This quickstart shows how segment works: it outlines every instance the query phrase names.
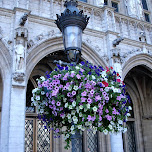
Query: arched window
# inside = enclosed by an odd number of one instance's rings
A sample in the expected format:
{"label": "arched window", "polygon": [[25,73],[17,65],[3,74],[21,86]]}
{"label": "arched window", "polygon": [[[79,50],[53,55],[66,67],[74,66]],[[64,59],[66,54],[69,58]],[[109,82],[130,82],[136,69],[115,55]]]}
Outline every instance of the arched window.
{"label": "arched window", "polygon": [[148,8],[146,0],[142,0],[143,9],[148,10]]}

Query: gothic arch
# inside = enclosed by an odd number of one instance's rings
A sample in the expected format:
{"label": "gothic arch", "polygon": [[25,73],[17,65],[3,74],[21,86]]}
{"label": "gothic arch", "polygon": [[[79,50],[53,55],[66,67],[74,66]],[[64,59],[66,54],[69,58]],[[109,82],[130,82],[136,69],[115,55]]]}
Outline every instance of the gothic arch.
{"label": "gothic arch", "polygon": [[[63,50],[64,50],[63,42],[62,37],[58,37],[56,38],[48,39],[37,45],[28,52],[27,61],[26,68],[27,66],[27,72],[26,70],[27,76],[27,80],[28,80],[31,73],[33,69],[39,61],[47,55],[56,51]],[[106,67],[106,65],[104,61],[100,58],[98,54],[87,45],[84,42],[82,45],[82,58],[91,62],[94,64],[100,65],[104,67]]]}
{"label": "gothic arch", "polygon": [[150,55],[146,54],[138,54],[140,55],[136,55],[132,57],[123,65],[122,70],[122,79],[124,79],[129,71],[134,67],[138,66],[139,65],[143,65],[150,69],[151,71],[152,69],[152,57]]}

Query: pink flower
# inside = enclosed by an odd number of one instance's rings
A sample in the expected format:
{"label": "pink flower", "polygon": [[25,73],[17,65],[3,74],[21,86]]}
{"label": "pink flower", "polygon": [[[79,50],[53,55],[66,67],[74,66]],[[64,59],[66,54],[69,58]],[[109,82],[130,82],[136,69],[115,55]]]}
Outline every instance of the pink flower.
{"label": "pink flower", "polygon": [[103,88],[100,88],[101,93],[103,90]]}
{"label": "pink flower", "polygon": [[72,91],[72,95],[76,95],[76,91]]}
{"label": "pink flower", "polygon": [[53,89],[52,96],[56,96],[58,91],[54,90]]}
{"label": "pink flower", "polygon": [[59,102],[58,101],[56,105],[59,106],[62,104]]}
{"label": "pink flower", "polygon": [[53,106],[55,104],[55,100],[52,100],[51,104],[52,102]]}
{"label": "pink flower", "polygon": [[90,92],[90,94],[94,94],[94,90],[92,89]]}
{"label": "pink flower", "polygon": [[68,92],[67,95],[69,97],[72,95],[71,92]]}
{"label": "pink flower", "polygon": [[86,98],[82,97],[81,98],[81,102],[85,102]]}
{"label": "pink flower", "polygon": [[108,115],[104,116],[108,119],[107,120],[111,121],[112,119],[112,117]]}
{"label": "pink flower", "polygon": [[116,110],[114,106],[112,113],[113,114],[115,114],[116,116],[117,112]]}
{"label": "pink flower", "polygon": [[87,101],[90,105],[92,103],[92,99],[90,98],[88,98]]}
{"label": "pink flower", "polygon": [[65,80],[66,82],[67,78],[66,75],[65,77],[64,75],[63,80]]}
{"label": "pink flower", "polygon": [[99,117],[99,121],[102,121],[102,117],[100,115]]}
{"label": "pink flower", "polygon": [[87,92],[85,91],[81,93],[81,96],[86,96],[87,94]]}
{"label": "pink flower", "polygon": [[96,117],[97,116],[95,116],[90,119],[93,121],[95,121]]}
{"label": "pink flower", "polygon": [[90,120],[91,122],[92,118],[89,114],[87,118],[89,122]]}
{"label": "pink flower", "polygon": [[81,72],[85,72],[84,71],[81,67],[80,70]]}
{"label": "pink flower", "polygon": [[78,74],[76,75],[77,79],[81,79],[81,76]]}
{"label": "pink flower", "polygon": [[107,109],[104,111],[107,113],[109,113],[109,110]]}
{"label": "pink flower", "polygon": [[96,101],[101,100],[101,99],[100,95],[96,96],[95,95],[95,99]]}
{"label": "pink flower", "polygon": [[74,73],[71,73],[71,74],[72,79],[75,75]]}

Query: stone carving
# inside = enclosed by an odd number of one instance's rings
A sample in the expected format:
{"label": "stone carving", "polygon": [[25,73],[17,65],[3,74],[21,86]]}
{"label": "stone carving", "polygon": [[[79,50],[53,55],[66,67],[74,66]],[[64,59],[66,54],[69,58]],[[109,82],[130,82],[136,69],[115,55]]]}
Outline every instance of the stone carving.
{"label": "stone carving", "polygon": [[20,43],[16,45],[15,48],[15,71],[25,72],[24,71],[25,63],[24,59],[25,61],[25,51],[24,44],[24,40],[21,39],[19,42]]}
{"label": "stone carving", "polygon": [[13,79],[16,81],[20,81],[18,82],[24,81],[25,78],[25,74],[24,73],[16,72],[13,74]]}
{"label": "stone carving", "polygon": [[20,25],[23,26],[25,25],[28,15],[28,13],[26,13],[21,17],[20,21]]}
{"label": "stone carving", "polygon": [[86,42],[89,44],[91,44],[91,40],[88,38],[87,37]]}
{"label": "stone carving", "polygon": [[125,4],[128,11],[128,15],[132,16],[133,17],[137,17],[136,8],[135,0],[125,0]]}
{"label": "stone carving", "polygon": [[144,20],[143,10],[143,6],[142,5],[141,0],[137,0],[137,4],[138,8],[139,16],[140,19]]}
{"label": "stone carving", "polygon": [[55,32],[56,31],[52,30],[48,32],[48,37],[52,37],[55,36]]}
{"label": "stone carving", "polygon": [[119,45],[120,42],[124,40],[124,38],[122,37],[120,37],[116,39],[113,41],[113,45],[115,48],[118,44]]}
{"label": "stone carving", "polygon": [[43,33],[41,34],[36,37],[37,41],[39,41],[43,39],[44,37]]}
{"label": "stone carving", "polygon": [[32,47],[33,45],[34,47],[34,41],[33,40],[29,40],[27,43],[27,47],[28,49]]}
{"label": "stone carving", "polygon": [[144,42],[146,42],[146,35],[144,31],[141,31],[139,34],[139,41]]}
{"label": "stone carving", "polygon": [[96,44],[95,49],[98,53],[99,52],[101,51],[101,48],[97,45]]}
{"label": "stone carving", "polygon": [[103,7],[104,5],[104,0],[96,0],[97,6]]}

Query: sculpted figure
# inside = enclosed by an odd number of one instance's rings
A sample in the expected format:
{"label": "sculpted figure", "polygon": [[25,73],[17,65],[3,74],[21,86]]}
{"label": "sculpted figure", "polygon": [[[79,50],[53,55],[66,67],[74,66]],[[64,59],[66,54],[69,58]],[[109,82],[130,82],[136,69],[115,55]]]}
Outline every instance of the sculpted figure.
{"label": "sculpted figure", "polygon": [[122,70],[121,63],[119,58],[115,58],[114,61],[114,70],[120,74],[121,75],[122,74]]}
{"label": "sculpted figure", "polygon": [[24,70],[24,66],[25,52],[24,44],[24,40],[20,40],[19,45],[18,43],[15,47],[15,71],[23,71]]}

